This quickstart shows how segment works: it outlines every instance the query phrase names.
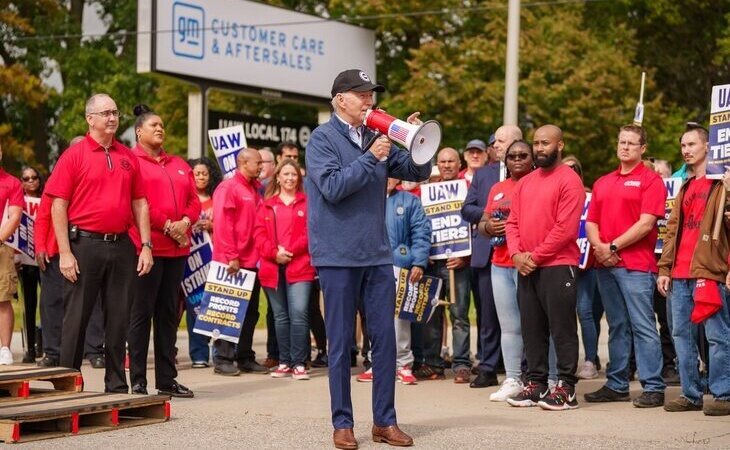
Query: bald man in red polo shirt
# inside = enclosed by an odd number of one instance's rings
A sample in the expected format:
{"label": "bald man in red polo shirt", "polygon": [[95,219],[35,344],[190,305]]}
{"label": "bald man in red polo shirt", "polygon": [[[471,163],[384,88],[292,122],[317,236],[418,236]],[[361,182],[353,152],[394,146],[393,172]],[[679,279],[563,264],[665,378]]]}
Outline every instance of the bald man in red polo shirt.
{"label": "bald man in red polo shirt", "polygon": [[139,229],[142,249],[136,265],[136,271],[140,276],[149,272],[152,266],[149,211],[139,172],[138,160],[127,147],[117,141],[115,136],[119,123],[119,112],[113,99],[104,93],[91,96],[86,105],[86,120],[90,129],[84,140],[68,148],[60,158],[44,192],[53,198],[52,219],[60,255],[59,267],[63,277],[64,314],[60,360],[62,366],[80,368],[83,357],[85,332],[97,295],[101,293],[104,314],[106,363],[105,388],[107,392],[129,392],[124,367],[125,345],[135,272],[135,247],[126,233],[133,221]]}

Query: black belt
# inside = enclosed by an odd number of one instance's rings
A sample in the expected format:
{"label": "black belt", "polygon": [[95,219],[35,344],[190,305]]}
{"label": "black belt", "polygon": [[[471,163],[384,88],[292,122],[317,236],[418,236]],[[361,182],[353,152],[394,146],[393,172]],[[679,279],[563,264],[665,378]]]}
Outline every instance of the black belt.
{"label": "black belt", "polygon": [[124,238],[127,237],[127,233],[103,233],[91,232],[82,230],[78,230],[78,236],[92,239],[101,240],[107,242],[115,242]]}

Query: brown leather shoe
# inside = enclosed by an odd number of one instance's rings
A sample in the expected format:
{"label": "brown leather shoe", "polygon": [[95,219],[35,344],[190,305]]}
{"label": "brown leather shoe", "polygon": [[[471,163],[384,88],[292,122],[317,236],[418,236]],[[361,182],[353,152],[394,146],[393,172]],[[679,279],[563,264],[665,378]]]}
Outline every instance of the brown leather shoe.
{"label": "brown leather shoe", "polygon": [[393,446],[399,446],[404,447],[413,445],[413,439],[403,431],[396,425],[385,427],[380,427],[373,425],[372,432],[373,441],[377,443],[386,443]]}
{"label": "brown leather shoe", "polygon": [[358,444],[355,438],[352,428],[347,428],[345,429],[335,429],[333,433],[333,438],[334,446],[339,449],[353,450],[358,448]]}

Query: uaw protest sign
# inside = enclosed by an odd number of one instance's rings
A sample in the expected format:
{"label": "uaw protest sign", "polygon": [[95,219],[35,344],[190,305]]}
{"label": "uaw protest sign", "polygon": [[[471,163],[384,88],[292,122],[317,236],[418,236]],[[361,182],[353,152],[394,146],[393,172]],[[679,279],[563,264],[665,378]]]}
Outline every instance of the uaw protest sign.
{"label": "uaw protest sign", "polygon": [[228,178],[234,175],[237,166],[236,162],[236,158],[240,150],[247,147],[246,137],[245,136],[243,126],[237,125],[235,126],[219,129],[213,129],[208,131],[208,136],[221,172],[224,178]]}
{"label": "uaw protest sign", "polygon": [[471,255],[471,235],[469,222],[465,221],[461,215],[461,209],[467,194],[467,185],[466,180],[461,179],[427,184],[421,188],[421,198],[425,213],[432,226],[430,258],[435,259],[445,259]]}
{"label": "uaw protest sign", "polygon": [[409,281],[411,270],[394,266],[394,273],[396,280],[396,291],[395,312],[396,318],[418,323],[427,323],[431,318],[436,308],[439,304],[439,298],[443,282],[440,278],[423,275],[420,281],[413,283]]}
{"label": "uaw protest sign", "polygon": [[212,259],[212,242],[209,233],[205,231],[194,231],[191,236],[191,249],[186,261],[184,276],[181,286],[185,295],[187,303],[194,308],[199,307],[204,293],[204,289]]}
{"label": "uaw protest sign", "polygon": [[667,197],[665,205],[665,216],[657,220],[658,236],[655,246],[655,254],[662,254],[663,242],[666,236],[667,228],[667,223],[673,208],[675,207],[675,203],[676,197],[683,183],[682,177],[671,177],[669,178],[663,178],[664,185],[667,190]]}
{"label": "uaw protest sign", "polygon": [[707,176],[710,178],[719,178],[725,173],[725,169],[730,167],[730,84],[726,85],[713,86],[711,99],[709,135],[709,157],[707,167]]}
{"label": "uaw protest sign", "polygon": [[238,343],[242,324],[252,293],[256,276],[255,272],[240,269],[236,274],[228,274],[226,265],[213,261],[210,265],[208,276],[201,302],[200,311],[193,328],[193,332],[217,339],[222,339],[234,343]]}

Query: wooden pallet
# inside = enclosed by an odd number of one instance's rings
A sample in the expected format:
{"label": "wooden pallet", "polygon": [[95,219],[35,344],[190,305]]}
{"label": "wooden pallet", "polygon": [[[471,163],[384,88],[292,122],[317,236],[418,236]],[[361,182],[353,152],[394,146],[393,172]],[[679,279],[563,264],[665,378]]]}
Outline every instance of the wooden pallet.
{"label": "wooden pallet", "polygon": [[[0,366],[0,402],[12,401],[19,398],[27,399],[83,391],[83,378],[79,370],[59,367],[51,367],[47,368],[30,366],[10,365],[8,366]],[[47,387],[43,387],[44,383]]]}
{"label": "wooden pallet", "polygon": [[44,398],[26,399],[18,399],[0,404],[0,441],[7,443],[25,442],[73,435],[84,434],[168,421],[170,414],[170,397],[162,395],[148,395],[111,394],[87,392],[72,392]]}

